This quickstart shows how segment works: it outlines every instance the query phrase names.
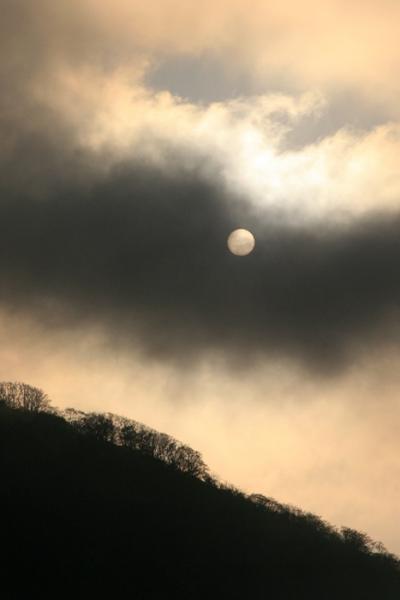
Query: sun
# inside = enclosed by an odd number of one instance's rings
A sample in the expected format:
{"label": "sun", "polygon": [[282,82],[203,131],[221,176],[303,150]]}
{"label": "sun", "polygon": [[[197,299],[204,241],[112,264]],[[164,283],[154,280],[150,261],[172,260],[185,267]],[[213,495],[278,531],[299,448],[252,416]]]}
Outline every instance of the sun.
{"label": "sun", "polygon": [[254,250],[255,244],[255,239],[252,233],[246,229],[238,228],[230,233],[227,240],[227,244],[229,249],[231,253],[237,256],[245,256],[249,254]]}

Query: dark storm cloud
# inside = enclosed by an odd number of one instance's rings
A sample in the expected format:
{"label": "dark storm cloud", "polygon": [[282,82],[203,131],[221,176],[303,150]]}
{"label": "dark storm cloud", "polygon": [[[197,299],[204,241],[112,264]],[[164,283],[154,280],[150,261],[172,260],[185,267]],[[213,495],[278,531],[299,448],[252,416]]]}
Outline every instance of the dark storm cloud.
{"label": "dark storm cloud", "polygon": [[[47,322],[59,325],[100,323],[114,336],[130,342],[155,356],[193,360],[212,350],[221,351],[228,357],[246,362],[269,354],[295,357],[318,369],[334,369],[350,362],[355,350],[364,344],[383,340],[400,341],[396,318],[400,295],[400,219],[375,216],[341,230],[326,227],[297,229],[281,223],[273,215],[252,213],[246,206],[223,192],[216,175],[184,166],[182,158],[182,168],[164,172],[139,161],[117,165],[108,174],[86,185],[64,177],[45,195],[33,196],[26,191],[3,193],[0,205],[0,269],[2,302],[35,313]],[[250,228],[258,239],[255,252],[247,257],[234,257],[226,249],[226,236],[238,226]],[[51,155],[51,145],[40,159]]]}

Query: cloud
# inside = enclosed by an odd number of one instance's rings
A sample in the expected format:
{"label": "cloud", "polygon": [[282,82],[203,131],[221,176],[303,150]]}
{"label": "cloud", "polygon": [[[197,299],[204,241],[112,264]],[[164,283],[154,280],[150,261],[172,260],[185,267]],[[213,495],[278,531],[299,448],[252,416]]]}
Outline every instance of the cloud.
{"label": "cloud", "polygon": [[351,6],[343,0],[330,0],[322,4],[314,0],[306,0],[294,6],[291,0],[266,2],[254,0],[250,8],[244,0],[207,0],[200,4],[193,1],[165,0],[162,4],[154,0],[144,3],[127,0],[105,2],[100,0],[60,1],[56,5],[48,0],[38,0],[33,4],[25,0],[7,1],[3,2],[2,43],[7,52],[8,70],[22,69],[28,79],[38,70],[43,74],[67,65],[76,69],[89,64],[93,69],[109,73],[125,64],[134,74],[146,64],[158,65],[171,63],[171,78],[174,70],[173,64],[181,55],[200,60],[204,57],[218,65],[234,80],[254,80],[260,93],[279,90],[294,93],[317,88],[328,94],[340,89],[355,90],[363,97],[374,97],[389,105],[397,113],[398,82],[396,76],[399,59],[397,28],[400,8],[395,0],[384,0],[379,5],[373,0],[352,2]]}
{"label": "cloud", "polygon": [[[1,200],[0,205],[0,269],[2,281],[2,302],[32,313],[52,324],[101,323],[108,332],[154,356],[193,361],[208,353],[222,354],[243,364],[269,356],[289,356],[313,368],[330,371],[350,363],[367,343],[397,342],[395,323],[398,300],[399,129],[395,122],[360,131],[344,127],[294,148],[286,141],[309,120],[323,114],[330,99],[313,92],[297,95],[280,93],[241,97],[204,106],[147,87],[144,78],[149,65],[160,60],[160,54],[216,52],[223,63],[237,64],[229,51],[246,30],[243,56],[257,56],[253,70],[257,77],[267,55],[273,68],[281,68],[287,54],[269,50],[272,43],[279,49],[290,32],[286,53],[309,31],[306,25],[293,34],[293,16],[285,3],[267,8],[255,2],[252,12],[236,1],[228,12],[223,1],[209,8],[216,19],[204,19],[193,5],[187,10],[171,0],[161,6],[149,2],[140,12],[136,2],[55,4],[42,0],[33,7],[22,1],[6,4],[1,75],[7,86],[2,102]],[[256,251],[245,260],[231,256],[226,249],[226,237],[238,226],[251,228],[257,239]],[[314,3],[308,3],[313,22],[320,24],[316,42],[326,29],[326,18]],[[320,53],[312,61],[294,61],[299,74],[321,72],[317,70]],[[342,60],[330,66],[333,82],[350,66]],[[376,12],[368,2],[358,38],[362,47],[364,26]],[[349,41],[346,23],[340,21],[334,35],[345,32],[343,49]],[[260,37],[259,20],[277,35]],[[341,14],[342,2],[331,3],[333,14]],[[165,28],[163,18],[172,11],[171,28]],[[24,34],[16,41],[14,33],[20,25]],[[199,15],[196,32],[189,25]]]}

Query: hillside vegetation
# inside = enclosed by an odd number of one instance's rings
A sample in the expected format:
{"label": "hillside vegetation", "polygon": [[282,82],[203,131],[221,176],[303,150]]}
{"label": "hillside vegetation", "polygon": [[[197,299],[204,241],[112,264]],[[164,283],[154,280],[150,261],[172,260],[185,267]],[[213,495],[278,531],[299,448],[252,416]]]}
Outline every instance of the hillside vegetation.
{"label": "hillside vegetation", "polygon": [[[5,598],[34,598],[38,592],[43,596],[57,598],[68,592],[72,598],[95,598],[112,588],[111,598],[222,598],[306,600],[395,600],[400,598],[400,568],[398,560],[365,535],[350,529],[337,530],[316,517],[259,495],[248,496],[219,482],[211,476],[199,453],[165,435],[122,417],[69,410],[61,413],[51,408],[44,393],[23,384],[0,384],[0,449],[2,521],[2,545],[6,552],[0,564],[1,579]],[[40,400],[25,405],[24,393],[41,393]]]}

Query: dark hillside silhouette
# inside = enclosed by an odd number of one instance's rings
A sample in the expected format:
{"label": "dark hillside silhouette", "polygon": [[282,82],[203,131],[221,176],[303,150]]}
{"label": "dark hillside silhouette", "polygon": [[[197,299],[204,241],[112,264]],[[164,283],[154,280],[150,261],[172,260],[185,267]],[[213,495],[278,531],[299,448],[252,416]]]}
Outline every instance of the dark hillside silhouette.
{"label": "dark hillside silhouette", "polygon": [[61,415],[44,403],[41,410],[27,408],[10,400],[13,388],[8,385],[8,397],[0,396],[0,452],[2,521],[1,538],[4,557],[0,564],[3,598],[63,597],[68,592],[71,598],[98,598],[111,588],[108,597],[137,599],[184,598],[311,600],[398,600],[400,596],[400,569],[398,560],[365,535],[350,529],[337,531],[316,517],[257,494],[247,496],[212,479],[199,454],[165,434],[160,434],[138,423],[113,415],[67,411]]}

